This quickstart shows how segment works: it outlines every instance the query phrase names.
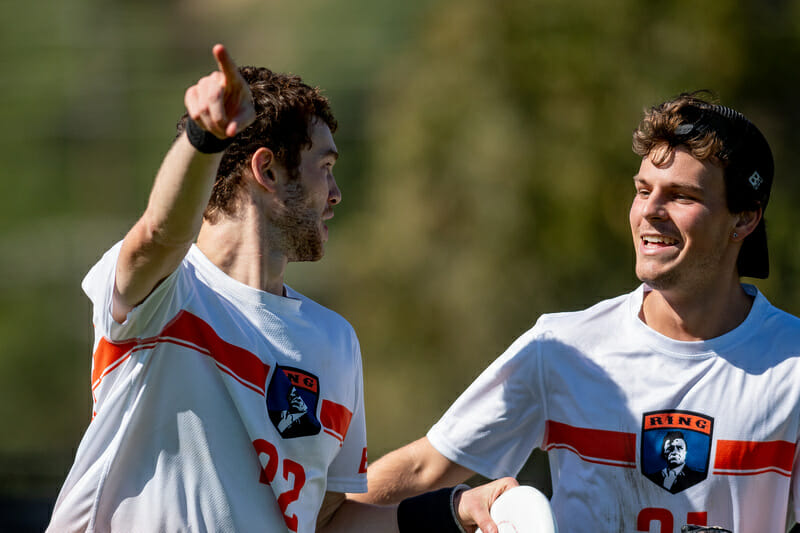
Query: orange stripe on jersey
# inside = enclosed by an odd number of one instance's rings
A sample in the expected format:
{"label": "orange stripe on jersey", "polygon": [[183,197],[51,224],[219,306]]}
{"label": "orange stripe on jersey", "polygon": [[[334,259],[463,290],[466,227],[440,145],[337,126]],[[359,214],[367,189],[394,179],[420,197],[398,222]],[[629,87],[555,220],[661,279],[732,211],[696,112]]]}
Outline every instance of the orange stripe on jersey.
{"label": "orange stripe on jersey", "polygon": [[796,446],[793,442],[783,441],[753,442],[746,441],[718,440],[714,465],[714,474],[723,475],[754,475],[771,472],[790,477],[795,453]]}
{"label": "orange stripe on jersey", "polygon": [[253,353],[220,338],[208,323],[187,311],[181,311],[157,336],[145,339],[137,339],[120,342],[112,342],[102,337],[93,357],[92,390],[96,389],[104,377],[120,365],[133,353],[140,350],[151,349],[160,343],[169,343],[195,350],[214,359],[218,368],[232,377],[245,386],[264,395],[266,380],[270,367],[262,362],[260,358]]}
{"label": "orange stripe on jersey", "polygon": [[344,406],[328,400],[323,399],[321,407],[319,420],[325,429],[325,432],[335,437],[342,443],[348,430],[353,414]]}
{"label": "orange stripe on jersey", "polygon": [[137,341],[129,341],[120,343],[116,343],[109,341],[104,337],[100,341],[96,350],[93,356],[92,381],[92,389],[95,389],[103,377],[109,372],[121,364],[129,356],[131,352],[137,345]]}
{"label": "orange stripe on jersey", "polygon": [[543,449],[547,451],[551,449],[566,449],[578,455],[582,460],[593,463],[632,468],[636,468],[636,434],[630,433],[576,427],[553,421],[548,419],[546,426]]}

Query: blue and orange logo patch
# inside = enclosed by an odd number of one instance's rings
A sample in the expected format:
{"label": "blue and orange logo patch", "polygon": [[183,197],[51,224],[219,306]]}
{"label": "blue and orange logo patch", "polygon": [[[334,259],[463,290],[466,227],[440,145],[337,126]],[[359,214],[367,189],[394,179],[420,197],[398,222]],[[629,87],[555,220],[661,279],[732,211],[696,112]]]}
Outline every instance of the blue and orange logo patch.
{"label": "blue and orange logo patch", "polygon": [[317,377],[300,369],[277,365],[269,386],[266,397],[268,415],[273,424],[284,439],[315,435],[320,432],[321,426],[316,414],[319,397],[319,381]]}
{"label": "blue and orange logo patch", "polygon": [[641,445],[641,467],[643,475],[664,489],[674,494],[682,491],[706,479],[708,473],[713,431],[713,418],[700,413],[678,410],[662,410],[643,414]]}

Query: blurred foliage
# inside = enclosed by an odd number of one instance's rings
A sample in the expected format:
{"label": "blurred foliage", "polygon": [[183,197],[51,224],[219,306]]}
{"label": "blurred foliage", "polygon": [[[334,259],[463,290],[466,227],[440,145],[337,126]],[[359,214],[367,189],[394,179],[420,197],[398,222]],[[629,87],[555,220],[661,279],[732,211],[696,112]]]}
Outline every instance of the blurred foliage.
{"label": "blurred foliage", "polygon": [[[567,3],[543,0],[489,2],[458,0],[433,6],[408,49],[380,72],[381,80],[368,110],[370,154],[368,196],[357,222],[342,229],[333,259],[347,296],[336,304],[352,318],[366,350],[368,426],[379,454],[422,433],[476,375],[543,312],[577,309],[636,287],[627,217],[638,161],[630,149],[630,135],[645,108],[688,89],[712,88],[723,101],[747,113],[771,139],[777,162],[777,177],[769,212],[773,275],[760,285],[775,303],[795,313],[799,310],[796,247],[788,232],[798,189],[794,179],[797,110],[790,90],[800,49],[797,6],[792,3],[721,2],[705,5],[700,16],[695,2],[575,1]],[[396,409],[405,398],[416,399],[407,409]]]}
{"label": "blurred foliage", "polygon": [[2,51],[0,155],[7,198],[0,225],[0,426],[0,492],[53,493],[62,481],[90,415],[89,375],[91,339],[89,306],[79,287],[83,275],[105,249],[121,237],[143,209],[152,179],[171,139],[185,88],[212,68],[210,45],[225,41],[238,61],[296,73],[327,91],[339,119],[337,179],[345,197],[331,226],[332,240],[322,263],[289,267],[288,283],[347,317],[359,333],[364,357],[368,427],[372,459],[423,434],[469,382],[544,312],[576,309],[635,288],[627,213],[638,163],[630,148],[630,135],[644,108],[689,89],[708,88],[759,125],[773,145],[777,172],[768,214],[773,275],[758,285],[777,306],[800,313],[800,252],[791,233],[800,186],[796,181],[799,107],[794,105],[800,44],[800,4],[786,0],[720,0],[716,2],[616,0],[557,0],[265,1],[41,0],[14,5],[0,21]]}

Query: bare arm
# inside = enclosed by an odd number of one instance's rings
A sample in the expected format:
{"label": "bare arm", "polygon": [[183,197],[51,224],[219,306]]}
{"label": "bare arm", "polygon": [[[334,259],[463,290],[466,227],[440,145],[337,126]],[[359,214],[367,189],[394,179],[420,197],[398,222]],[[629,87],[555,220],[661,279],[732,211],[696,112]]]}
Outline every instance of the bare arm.
{"label": "bare arm", "polygon": [[425,492],[459,484],[471,477],[474,472],[451,461],[442,455],[430,444],[426,436],[388,454],[369,466],[368,471],[368,480],[369,492],[365,494],[348,494],[348,500],[377,504],[388,504],[397,503],[406,498]]}
{"label": "bare arm", "polygon": [[[122,323],[130,310],[147,297],[157,285],[177,268],[199,231],[214,182],[222,154],[204,154],[197,151],[183,133],[169,150],[157,174],[145,212],[125,237],[117,264],[113,307],[112,313],[115,320]],[[186,91],[185,104],[190,117],[203,129],[220,138],[231,137],[252,123],[255,115],[249,87],[223,46],[217,45],[212,49],[219,70],[200,80]]]}
{"label": "bare arm", "polygon": [[347,500],[344,493],[327,492],[317,522],[317,533],[339,533],[374,532],[399,533],[396,517],[397,505],[383,506],[366,504]]}
{"label": "bare arm", "polygon": [[[398,505],[374,505],[355,501],[342,494],[328,492],[326,496],[318,519],[317,528],[318,533],[400,533],[397,516]],[[489,508],[504,491],[519,485],[515,479],[510,477],[500,479],[473,489],[458,492],[453,502],[459,523],[466,532],[473,533],[479,526],[484,533],[498,533],[498,528],[489,515]],[[428,517],[417,513],[417,517],[422,524]],[[451,516],[449,505],[441,511]]]}

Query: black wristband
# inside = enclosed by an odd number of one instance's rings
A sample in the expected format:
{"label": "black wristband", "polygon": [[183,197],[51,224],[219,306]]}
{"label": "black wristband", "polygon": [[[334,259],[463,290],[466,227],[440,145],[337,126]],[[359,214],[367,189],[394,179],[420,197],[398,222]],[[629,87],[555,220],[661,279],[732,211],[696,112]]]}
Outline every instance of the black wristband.
{"label": "black wristband", "polygon": [[186,131],[189,142],[201,153],[210,154],[218,153],[223,151],[232,143],[233,138],[220,139],[211,133],[203,129],[192,119],[188,116],[186,124]]}
{"label": "black wristband", "polygon": [[400,533],[459,533],[463,531],[455,518],[452,507],[452,501],[454,493],[459,487],[449,487],[406,499],[399,504],[397,512],[397,521]]}

